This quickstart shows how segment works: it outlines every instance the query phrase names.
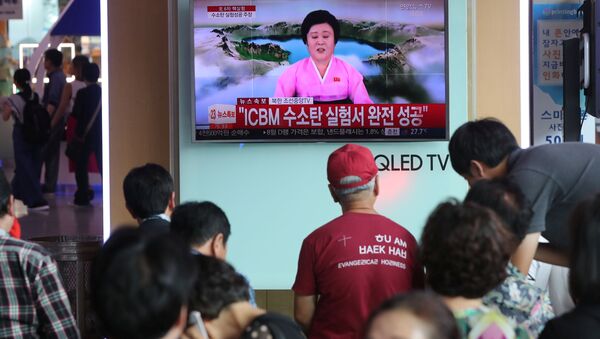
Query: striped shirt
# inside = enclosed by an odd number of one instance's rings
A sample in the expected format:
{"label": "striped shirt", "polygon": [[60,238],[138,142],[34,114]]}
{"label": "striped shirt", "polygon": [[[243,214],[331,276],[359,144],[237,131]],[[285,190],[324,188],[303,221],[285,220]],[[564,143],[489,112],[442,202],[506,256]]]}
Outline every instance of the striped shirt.
{"label": "striped shirt", "polygon": [[63,286],[56,264],[44,248],[36,244],[12,238],[0,230],[0,338],[79,338],[79,332],[72,314],[68,298]]}

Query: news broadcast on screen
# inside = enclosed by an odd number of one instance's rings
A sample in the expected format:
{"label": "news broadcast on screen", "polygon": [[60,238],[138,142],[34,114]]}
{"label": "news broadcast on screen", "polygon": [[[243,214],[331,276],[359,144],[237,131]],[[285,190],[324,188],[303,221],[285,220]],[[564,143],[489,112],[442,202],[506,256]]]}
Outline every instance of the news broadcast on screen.
{"label": "news broadcast on screen", "polygon": [[448,131],[447,70],[447,5],[445,0],[371,0],[321,0],[217,1],[195,0],[193,16],[195,108],[194,117],[194,141],[358,141],[446,140]]}

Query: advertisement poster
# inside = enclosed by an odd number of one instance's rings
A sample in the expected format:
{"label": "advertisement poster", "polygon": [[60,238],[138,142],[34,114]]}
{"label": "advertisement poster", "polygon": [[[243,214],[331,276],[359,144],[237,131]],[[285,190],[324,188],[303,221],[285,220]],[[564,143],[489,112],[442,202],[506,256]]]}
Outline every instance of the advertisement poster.
{"label": "advertisement poster", "polygon": [[[537,145],[563,142],[563,58],[562,41],[579,37],[579,32],[583,25],[582,17],[578,16],[579,1],[561,1],[548,2],[534,1],[532,8],[532,36],[533,40],[532,49],[533,56],[532,63],[532,99],[533,103],[532,118],[532,145]],[[583,141],[594,142],[593,117],[587,115],[582,128]]]}
{"label": "advertisement poster", "polygon": [[[265,0],[231,1],[195,0],[193,14],[195,110],[194,114],[195,140],[239,141],[352,140],[443,140],[447,138],[447,79],[446,58],[447,35],[446,2],[442,0],[378,0],[368,1],[350,0],[298,1]],[[308,25],[303,39],[302,24],[308,14],[319,10],[326,11],[334,17],[339,27],[339,32],[325,34],[333,27],[327,22],[322,35],[311,36],[313,29],[323,24]],[[323,58],[327,67],[319,68]]]}

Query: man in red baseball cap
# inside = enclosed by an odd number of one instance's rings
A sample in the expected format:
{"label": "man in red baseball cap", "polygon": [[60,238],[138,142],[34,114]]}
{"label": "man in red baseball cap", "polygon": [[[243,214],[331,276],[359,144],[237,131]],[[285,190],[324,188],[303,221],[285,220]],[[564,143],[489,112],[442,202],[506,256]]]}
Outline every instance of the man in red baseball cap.
{"label": "man in red baseball cap", "polygon": [[417,260],[417,241],[406,229],[380,214],[373,208],[379,192],[378,169],[370,149],[359,145],[348,144],[332,152],[328,159],[327,170],[330,191],[334,201],[341,205],[342,215],[315,230],[304,240],[299,257],[298,269],[293,289],[295,293],[295,318],[304,328],[309,338],[362,338],[364,327],[370,312],[378,307],[383,301],[396,294],[423,286],[423,270]]}

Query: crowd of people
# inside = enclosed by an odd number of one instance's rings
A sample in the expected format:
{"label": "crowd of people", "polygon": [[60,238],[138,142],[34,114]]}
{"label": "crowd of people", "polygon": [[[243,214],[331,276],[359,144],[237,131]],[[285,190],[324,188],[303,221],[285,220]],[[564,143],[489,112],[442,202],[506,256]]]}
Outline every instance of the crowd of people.
{"label": "crowd of people", "polygon": [[[351,143],[335,150],[327,159],[327,176],[331,198],[341,207],[341,215],[314,230],[302,242],[294,285],[294,319],[257,307],[249,280],[226,261],[231,226],[223,209],[210,201],[175,204],[175,191],[171,174],[157,163],[133,168],[122,181],[126,206],[138,224],[117,227],[94,261],[90,279],[91,303],[100,333],[108,338],[379,338],[595,338],[600,328],[600,190],[594,177],[600,164],[600,146],[580,144],[544,145],[521,150],[509,130],[500,121],[486,119],[465,123],[452,136],[449,145],[452,166],[471,186],[463,201],[453,198],[439,203],[426,220],[419,242],[407,229],[378,213],[374,206],[381,190],[375,158],[368,148]],[[0,281],[0,337],[31,336],[77,338],[79,334],[55,264],[43,247],[10,237],[14,214],[14,196],[3,174],[0,178],[0,256],[3,277]],[[547,290],[534,285],[528,271],[532,258],[566,264],[570,269],[568,289],[576,307],[556,317]],[[540,233],[551,242],[543,246],[536,246]],[[558,154],[567,161],[555,162]]]}
{"label": "crowd of people", "polygon": [[[70,159],[73,163],[77,188],[73,202],[77,206],[88,206],[95,195],[89,185],[88,172],[88,163],[92,158],[100,172],[102,166],[101,111],[101,87],[97,84],[100,72],[96,64],[90,62],[88,57],[81,55],[74,57],[69,67],[69,72],[75,79],[67,84],[67,78],[63,69],[63,53],[52,48],[45,51],[43,64],[48,82],[44,84],[41,98],[32,88],[31,73],[26,68],[18,69],[14,72],[13,81],[18,92],[5,99],[2,109],[2,117],[5,122],[12,118],[14,128],[12,136],[14,149],[15,169],[12,185],[14,197],[20,200],[32,211],[49,210],[48,202],[43,195],[56,193],[59,170],[61,143],[67,132],[68,140],[77,139],[77,152],[71,153]],[[44,168],[43,184],[39,182]]]}

